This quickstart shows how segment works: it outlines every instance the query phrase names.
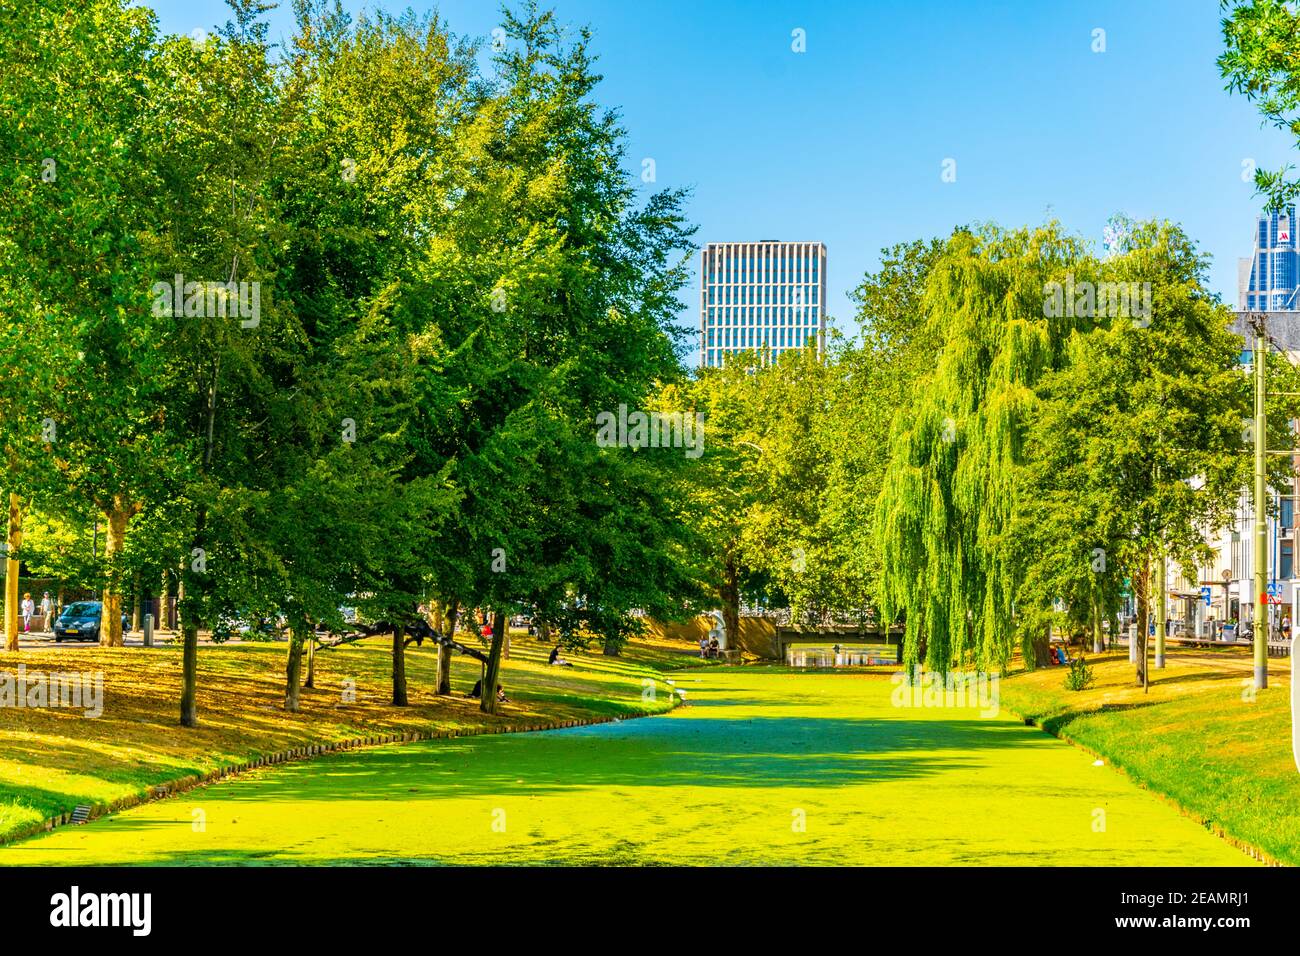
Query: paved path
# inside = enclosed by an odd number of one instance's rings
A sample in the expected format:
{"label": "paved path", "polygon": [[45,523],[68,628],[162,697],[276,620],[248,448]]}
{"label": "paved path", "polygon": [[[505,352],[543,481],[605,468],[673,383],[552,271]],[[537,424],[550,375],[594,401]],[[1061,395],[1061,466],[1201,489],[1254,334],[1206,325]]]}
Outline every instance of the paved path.
{"label": "paved path", "polygon": [[750,667],[681,673],[676,679],[692,703],[668,716],[528,735],[499,735],[352,751],[257,772],[78,827],[69,827],[0,851],[0,865],[281,863],[888,864],[1248,865],[1250,859],[1088,755],[1008,716],[982,719],[974,709],[894,707],[888,677],[844,674],[793,674]]}

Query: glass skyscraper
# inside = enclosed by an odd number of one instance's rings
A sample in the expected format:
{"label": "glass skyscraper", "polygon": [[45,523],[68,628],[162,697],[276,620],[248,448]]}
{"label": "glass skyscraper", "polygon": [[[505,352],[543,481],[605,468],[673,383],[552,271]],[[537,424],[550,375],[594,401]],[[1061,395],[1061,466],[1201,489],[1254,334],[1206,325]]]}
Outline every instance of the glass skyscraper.
{"label": "glass skyscraper", "polygon": [[701,366],[720,367],[726,355],[750,349],[761,352],[766,345],[772,360],[787,349],[813,345],[821,353],[825,345],[826,250],[823,243],[766,241],[707,244],[701,254]]}
{"label": "glass skyscraper", "polygon": [[1257,218],[1253,258],[1239,260],[1239,311],[1300,311],[1300,255],[1297,251],[1295,208],[1292,204],[1280,212],[1264,212]]}

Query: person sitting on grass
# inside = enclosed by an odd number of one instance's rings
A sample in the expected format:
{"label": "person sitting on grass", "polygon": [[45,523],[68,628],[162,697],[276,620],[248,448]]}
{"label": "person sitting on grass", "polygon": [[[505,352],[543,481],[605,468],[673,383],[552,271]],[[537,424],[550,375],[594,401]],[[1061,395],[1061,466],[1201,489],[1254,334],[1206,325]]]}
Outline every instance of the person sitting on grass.
{"label": "person sitting on grass", "polygon": [[548,664],[552,666],[572,666],[571,663],[559,656],[560,645],[558,643],[552,650],[549,655]]}

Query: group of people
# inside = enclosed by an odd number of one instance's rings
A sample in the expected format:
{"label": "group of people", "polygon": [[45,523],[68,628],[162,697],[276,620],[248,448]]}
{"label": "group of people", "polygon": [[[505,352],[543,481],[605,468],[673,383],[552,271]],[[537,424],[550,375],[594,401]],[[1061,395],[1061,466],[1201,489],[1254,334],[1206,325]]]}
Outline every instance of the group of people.
{"label": "group of people", "polygon": [[[479,629],[479,634],[485,644],[492,644],[493,632],[490,619],[486,613],[481,616],[481,625]],[[563,658],[560,654],[560,646],[558,642],[552,649],[549,655],[548,666],[564,666],[573,667],[572,663]],[[475,684],[467,696],[472,699],[480,699],[483,691],[483,683],[480,678]],[[498,701],[505,702],[509,701],[502,687],[499,683],[496,689]]]}
{"label": "group of people", "polygon": [[1073,663],[1064,645],[1049,645],[1048,650],[1049,662],[1054,665],[1067,665]]}
{"label": "group of people", "polygon": [[716,658],[720,656],[720,642],[716,636],[701,637],[699,644],[701,658]]}
{"label": "group of people", "polygon": [[[31,630],[31,622],[36,612],[36,605],[32,599],[31,593],[27,591],[24,595],[20,605],[20,611],[23,622],[23,631],[28,634]],[[52,618],[53,602],[48,592],[44,592],[40,605],[41,612],[45,630],[49,630]]]}
{"label": "group of people", "polygon": [[[548,666],[574,666],[560,655],[560,647],[557,643],[549,653]],[[483,682],[481,678],[475,684],[467,696],[471,699],[480,699],[483,691]],[[508,702],[509,698],[505,694],[501,684],[497,684],[496,693],[498,702]],[[490,624],[484,623],[483,628],[483,636],[490,641],[491,635]]]}

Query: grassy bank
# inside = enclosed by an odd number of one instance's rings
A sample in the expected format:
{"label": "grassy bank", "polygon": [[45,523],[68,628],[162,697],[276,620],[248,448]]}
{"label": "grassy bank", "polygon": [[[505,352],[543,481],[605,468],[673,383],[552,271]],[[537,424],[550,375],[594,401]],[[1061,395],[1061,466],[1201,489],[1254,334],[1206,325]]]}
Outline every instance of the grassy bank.
{"label": "grassy bank", "polygon": [[[481,673],[476,660],[453,657],[452,698],[432,694],[437,653],[428,645],[407,649],[410,706],[390,706],[391,641],[378,639],[317,654],[315,688],[302,690],[302,711],[293,715],[282,710],[285,644],[247,644],[199,649],[199,728],[186,731],[177,724],[181,657],[179,647],[123,648],[76,647],[0,654],[0,671],[16,674],[20,663],[28,672],[103,672],[102,715],[90,719],[81,710],[0,707],[0,839],[82,804],[94,806],[148,791],[152,787],[301,746],[350,740],[359,736],[410,732],[468,732],[500,726],[548,724],[568,720],[662,712],[670,708],[670,694],[658,673],[691,660],[663,646],[635,645],[615,659],[596,653],[565,653],[573,668],[547,667],[548,646],[516,636],[510,660],[503,662],[502,681],[510,698],[495,718],[480,712],[478,702],[464,697]],[[654,694],[647,693],[645,680],[653,680]]]}
{"label": "grassy bank", "polygon": [[1002,706],[1094,751],[1146,787],[1168,797],[1200,819],[1283,862],[1300,865],[1300,778],[1291,755],[1290,662],[1283,658],[1270,660],[1270,688],[1256,695],[1251,689],[1250,658],[1239,652],[1180,651],[1170,655],[1167,668],[1153,672],[1149,693],[1134,685],[1134,669],[1125,655],[1104,655],[1091,660],[1097,680],[1087,691],[1073,692],[1064,689],[1064,667],[1011,676],[1000,685]]}

